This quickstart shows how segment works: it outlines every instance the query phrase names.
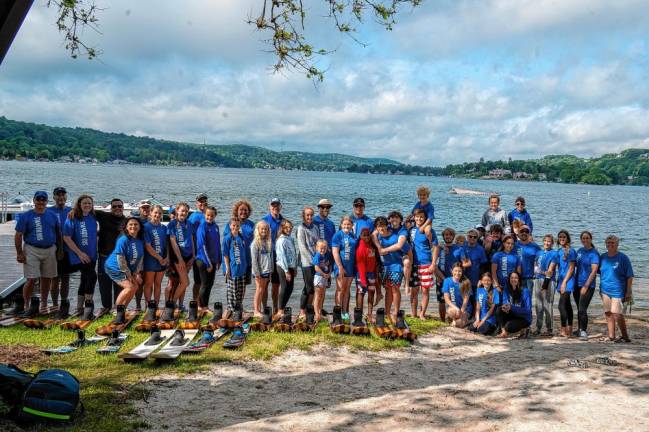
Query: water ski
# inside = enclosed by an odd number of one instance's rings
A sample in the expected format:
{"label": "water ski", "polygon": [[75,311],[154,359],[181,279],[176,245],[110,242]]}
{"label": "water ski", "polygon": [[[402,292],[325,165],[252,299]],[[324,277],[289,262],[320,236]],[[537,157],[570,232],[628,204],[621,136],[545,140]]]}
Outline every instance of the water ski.
{"label": "water ski", "polygon": [[388,339],[389,338],[393,338],[395,335],[390,327],[386,325],[385,318],[385,308],[378,308],[376,311],[376,315],[375,319],[376,319],[374,326],[374,330],[377,336]]}
{"label": "water ski", "polygon": [[274,330],[280,332],[289,332],[293,329],[292,314],[292,307],[285,307],[284,314],[280,319],[274,326]]}
{"label": "water ski", "polygon": [[251,330],[256,331],[263,332],[272,329],[274,322],[272,318],[272,308],[268,306],[264,308],[264,312],[261,321],[254,322],[250,324]]}
{"label": "water ski", "polygon": [[155,301],[153,300],[148,302],[146,311],[142,321],[135,326],[136,331],[146,332],[150,332],[152,326],[156,323],[160,316],[160,312]]}
{"label": "water ski", "polygon": [[222,302],[214,302],[213,314],[207,324],[201,327],[201,331],[208,331],[206,330],[215,331],[221,328],[218,323],[222,320],[223,311]]}
{"label": "water ski", "polygon": [[118,354],[118,357],[126,361],[132,361],[145,360],[152,353],[163,345],[173,334],[175,330],[161,330],[154,326],[151,330],[151,334],[149,338],[128,352]]}
{"label": "water ski", "polygon": [[111,335],[104,347],[97,348],[96,353],[107,354],[114,353],[118,352],[125,341],[128,337],[128,333],[121,333],[117,330],[114,330]]}
{"label": "water ski", "polygon": [[230,330],[223,328],[219,328],[215,330],[206,329],[203,333],[201,337],[198,341],[192,343],[183,350],[183,353],[198,353],[202,352],[207,349],[217,341],[226,335]]}
{"label": "water ski", "polygon": [[217,326],[225,328],[230,329],[241,326],[250,319],[250,315],[244,315],[242,308],[232,311],[230,318],[222,318],[217,322]]}
{"label": "water ski", "polygon": [[354,319],[351,325],[351,334],[358,335],[369,335],[370,331],[366,323],[363,318],[363,312],[361,308],[354,308]]}
{"label": "water ski", "polygon": [[88,345],[100,342],[108,338],[101,336],[95,335],[89,338],[85,338],[85,331],[82,329],[77,330],[77,335],[76,339],[67,345],[54,348],[44,349],[43,348],[42,352],[49,355],[54,354],[65,354],[73,352],[80,348],[84,347]]}
{"label": "water ski", "polygon": [[96,334],[101,335],[107,336],[112,334],[114,330],[121,332],[125,329],[135,320],[139,313],[136,311],[126,311],[126,307],[123,305],[118,305],[116,308],[116,315],[115,319],[108,324],[100,327],[96,329]]}
{"label": "water ski", "polygon": [[199,330],[188,330],[176,329],[172,336],[170,338],[169,342],[163,345],[161,349],[149,355],[149,357],[158,360],[174,360],[189,346]]}
{"label": "water ski", "polygon": [[29,319],[33,319],[38,316],[42,316],[46,317],[58,311],[58,307],[53,306],[46,308],[45,312],[43,313],[40,312],[40,297],[32,297],[30,301],[30,308],[26,311],[21,312],[1,321],[0,322],[0,326],[7,327],[15,325],[23,322]]}
{"label": "water ski", "polygon": [[330,324],[330,328],[333,333],[340,334],[348,334],[350,331],[350,326],[343,321],[342,316],[342,310],[340,306],[334,306],[332,317]]}
{"label": "water ski", "polygon": [[164,330],[169,330],[174,329],[177,325],[180,314],[179,310],[175,308],[175,301],[166,301],[165,307],[160,316],[160,318],[156,325],[159,329]]}
{"label": "water ski", "polygon": [[304,320],[299,321],[293,325],[293,330],[296,331],[306,331],[304,332],[313,331],[315,328],[317,323],[315,321],[315,313],[313,305],[308,304],[306,308],[306,316]]}
{"label": "water ski", "polygon": [[223,347],[227,349],[235,349],[241,346],[245,341],[246,337],[250,330],[250,325],[247,323],[243,323],[242,326],[236,328],[232,330],[232,335],[229,340],[224,343]]}
{"label": "water ski", "polygon": [[85,300],[84,305],[83,311],[81,315],[80,319],[69,321],[62,322],[60,325],[61,328],[65,330],[75,330],[84,329],[88,327],[93,321],[99,318],[109,311],[105,310],[100,314],[94,312],[94,304],[93,300]]}
{"label": "water ski", "polygon": [[395,325],[394,325],[396,333],[396,337],[410,341],[414,341],[417,337],[415,333],[411,331],[405,319],[405,314],[404,310],[399,310],[397,314],[397,319]]}
{"label": "water ski", "polygon": [[195,301],[190,301],[188,315],[179,326],[180,329],[189,330],[195,330],[200,328],[200,322],[205,315],[205,311],[198,312],[198,303]]}

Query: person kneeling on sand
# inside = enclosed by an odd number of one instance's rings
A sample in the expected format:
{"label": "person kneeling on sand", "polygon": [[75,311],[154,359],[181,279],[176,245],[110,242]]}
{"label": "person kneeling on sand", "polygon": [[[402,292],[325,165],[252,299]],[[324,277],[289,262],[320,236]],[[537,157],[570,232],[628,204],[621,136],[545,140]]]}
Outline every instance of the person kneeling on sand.
{"label": "person kneeling on sand", "polygon": [[463,273],[462,264],[458,262],[454,266],[452,270],[452,276],[445,279],[443,285],[442,290],[447,308],[446,313],[447,317],[452,320],[452,325],[456,327],[463,328],[467,326],[472,312],[472,305],[470,301],[471,287],[470,279],[463,278]]}
{"label": "person kneeling on sand", "polygon": [[521,278],[519,272],[512,272],[509,277],[509,290],[504,296],[503,304],[496,310],[496,319],[502,332],[496,337],[505,338],[515,333],[520,332],[520,337],[527,337],[532,320],[532,308],[531,295],[527,287],[521,287]]}

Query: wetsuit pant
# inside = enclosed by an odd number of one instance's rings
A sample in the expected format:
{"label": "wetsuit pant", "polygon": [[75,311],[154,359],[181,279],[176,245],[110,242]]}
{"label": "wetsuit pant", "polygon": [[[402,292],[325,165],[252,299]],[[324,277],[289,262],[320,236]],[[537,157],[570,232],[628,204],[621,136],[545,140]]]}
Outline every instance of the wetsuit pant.
{"label": "wetsuit pant", "polygon": [[555,290],[554,284],[551,280],[548,286],[545,290],[542,289],[544,281],[544,279],[535,279],[534,284],[534,293],[536,317],[536,327],[539,332],[541,331],[544,320],[545,322],[545,326],[548,331],[553,328],[553,302]]}
{"label": "wetsuit pant", "polygon": [[314,266],[309,266],[305,267],[302,267],[302,273],[304,281],[304,286],[300,300],[300,309],[306,309],[308,302],[308,298],[314,294]]}
{"label": "wetsuit pant", "polygon": [[496,326],[488,322],[484,322],[482,325],[477,328],[472,325],[469,326],[469,328],[472,332],[476,332],[486,336],[492,334],[496,330]]}
{"label": "wetsuit pant", "polygon": [[208,265],[200,259],[196,259],[195,266],[198,271],[200,275],[201,286],[199,292],[199,303],[201,307],[208,307],[211,291],[214,284],[215,277],[216,273],[216,268],[213,267],[211,272],[208,272]]}
{"label": "wetsuit pant", "polygon": [[561,327],[572,326],[573,320],[573,310],[571,302],[571,293],[565,292],[560,295],[559,304],[559,308],[561,323]]}
{"label": "wetsuit pant", "polygon": [[588,308],[592,299],[595,289],[596,288],[589,288],[585,294],[581,295],[581,288],[577,287],[573,293],[573,296],[577,305],[578,311],[578,322],[579,330],[583,331],[587,331],[588,321]]}
{"label": "wetsuit pant", "polygon": [[104,266],[108,257],[100,255],[97,264],[97,273],[102,306],[104,308],[110,309],[112,307],[121,291],[121,287],[112,280],[105,271]]}
{"label": "wetsuit pant", "polygon": [[282,268],[279,266],[277,266],[278,274],[280,283],[279,302],[279,308],[283,310],[289,302],[293,290],[295,278],[296,270],[292,268],[289,271],[291,275],[290,281],[287,280],[286,275]]}
{"label": "wetsuit pant", "polygon": [[512,334],[518,332],[523,329],[530,326],[526,319],[520,317],[515,315],[511,310],[508,312],[504,312],[500,306],[496,310],[496,318],[500,328],[505,329],[506,333]]}
{"label": "wetsuit pant", "polygon": [[72,267],[72,272],[80,271],[80,281],[78,289],[78,296],[93,295],[95,290],[95,286],[97,281],[97,273],[95,269],[96,261],[91,262],[86,264],[82,263],[76,265]]}

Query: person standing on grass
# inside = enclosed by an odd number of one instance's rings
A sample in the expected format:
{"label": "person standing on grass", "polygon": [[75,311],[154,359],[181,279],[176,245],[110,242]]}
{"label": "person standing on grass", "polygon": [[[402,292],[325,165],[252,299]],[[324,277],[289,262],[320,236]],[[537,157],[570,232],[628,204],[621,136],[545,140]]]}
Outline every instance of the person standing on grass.
{"label": "person standing on grass", "polygon": [[[398,232],[390,231],[386,217],[378,217],[376,220],[377,238],[380,247],[379,253],[383,262],[383,275],[382,279],[386,290],[385,301],[385,312],[390,315],[393,321],[396,322],[398,312],[401,305],[401,284],[403,280],[403,253],[401,248],[395,248],[390,252],[385,251],[398,244],[399,240]],[[394,313],[390,312],[393,306]]]}
{"label": "person standing on grass", "polygon": [[434,285],[434,280],[436,265],[438,259],[439,253],[438,239],[432,225],[424,226],[429,217],[423,209],[418,208],[413,211],[415,223],[415,225],[410,231],[410,235],[413,246],[413,260],[415,264],[413,271],[418,273],[418,277],[422,294],[421,308],[418,307],[418,291],[415,287],[411,288],[411,307],[412,315],[420,318],[425,319],[430,296],[430,290]]}
{"label": "person standing on grass", "polygon": [[330,282],[332,271],[332,258],[326,240],[319,239],[316,245],[316,251],[312,263],[314,267],[314,284],[315,294],[314,299],[315,321],[318,322],[323,318],[323,308],[326,289],[330,286]]}
{"label": "person standing on grass", "polygon": [[[114,250],[117,239],[123,231],[124,225],[126,219],[123,214],[124,205],[122,200],[118,198],[113,198],[110,203],[110,212],[95,210],[95,216],[99,224],[98,243],[98,250],[97,271],[102,307],[98,314],[102,315],[111,309],[121,289],[120,285],[113,281],[105,271],[105,262]],[[78,307],[83,305],[83,299],[78,303]]]}
{"label": "person standing on grass", "polygon": [[[346,215],[341,218],[340,229],[333,237],[331,246],[333,258],[335,263],[334,272],[336,276],[336,283],[335,304],[343,309],[343,319],[348,320],[349,316],[348,304],[345,300],[349,298],[349,292],[351,284],[355,275],[355,255],[357,244],[357,240],[353,233],[353,222],[351,217]],[[364,227],[369,230],[369,227]]]}
{"label": "person standing on grass", "polygon": [[274,252],[270,235],[270,226],[263,220],[257,223],[255,229],[253,242],[251,246],[251,261],[252,273],[255,277],[256,289],[253,301],[253,310],[255,317],[259,318],[263,317],[263,310],[266,306],[267,302],[267,290],[271,275],[275,266]]}
{"label": "person standing on grass", "polygon": [[583,231],[580,236],[583,247],[577,251],[576,268],[576,279],[577,285],[573,293],[574,300],[578,310],[578,328],[580,340],[588,341],[587,327],[588,325],[588,309],[595,290],[596,284],[597,272],[599,268],[600,259],[600,255],[592,243],[592,234],[588,231]]}
{"label": "person standing on grass", "polygon": [[472,288],[472,301],[474,301],[476,297],[477,287],[480,280],[481,270],[488,261],[484,248],[478,243],[479,233],[476,229],[470,229],[467,233],[467,240],[465,244],[460,250],[461,261],[465,274],[471,282]]}
{"label": "person standing on grass", "polygon": [[[150,200],[146,199],[142,200],[138,203],[138,216],[143,228],[147,222],[148,223],[151,212],[152,205]],[[136,311],[141,311],[142,309],[143,284],[139,286],[139,287],[135,295],[136,303]],[[144,280],[144,273],[139,275],[140,279]]]}
{"label": "person standing on grass", "polygon": [[[214,284],[216,273],[221,265],[222,257],[220,233],[219,226],[215,221],[217,214],[217,209],[212,206],[208,206],[205,210],[204,219],[200,224],[197,232],[195,236],[197,244],[196,267],[200,273],[201,286],[199,293],[199,310],[205,312],[209,311],[209,301],[212,288]],[[245,255],[245,251],[241,252]]]}
{"label": "person standing on grass", "polygon": [[314,215],[313,222],[318,229],[319,239],[324,240],[330,245],[336,230],[335,224],[329,219],[330,210],[333,205],[331,201],[327,199],[321,199],[318,203],[318,215]]}
{"label": "person standing on grass", "polygon": [[280,282],[279,303],[279,307],[277,317],[283,317],[288,303],[293,290],[298,261],[297,252],[295,246],[294,240],[291,236],[293,225],[289,220],[283,219],[278,230],[278,236],[275,247],[275,252],[277,259],[277,268],[279,275]]}
{"label": "person standing on grass", "polygon": [[[116,283],[122,288],[115,302],[118,310],[124,310],[128,305],[142,282],[138,275],[140,273],[143,263],[144,247],[142,226],[138,217],[130,217],[126,219],[125,226],[123,233],[117,240],[115,248],[111,254],[106,260],[105,267],[106,274]],[[123,313],[117,315],[123,318]]]}
{"label": "person standing on grass", "polygon": [[[57,261],[57,277],[51,280],[50,292],[53,306],[55,307],[59,306],[59,295],[61,300],[61,306],[57,318],[68,318],[69,303],[68,294],[69,294],[70,268],[69,258],[67,253],[63,253],[61,259]],[[67,190],[63,187],[57,187],[53,189],[54,206],[48,208],[48,210],[56,214],[59,224],[62,229],[72,208],[66,205],[67,201]],[[64,244],[64,251],[66,250]]]}
{"label": "person standing on grass", "polygon": [[513,222],[516,220],[520,220],[522,224],[528,226],[531,235],[533,231],[533,226],[532,219],[529,213],[526,209],[526,202],[524,197],[520,196],[515,199],[515,208],[510,211],[508,215],[508,221],[510,226],[513,226]]}
{"label": "person standing on grass", "polygon": [[243,310],[243,297],[245,286],[245,274],[248,267],[244,241],[240,233],[240,222],[238,218],[232,217],[229,222],[230,228],[230,235],[224,236],[222,248],[223,264],[223,270],[226,281],[226,293],[228,309],[226,317],[228,319],[235,310]]}
{"label": "person standing on grass", "polygon": [[571,297],[572,293],[575,288],[575,282],[576,252],[571,246],[571,237],[567,230],[560,230],[557,236],[557,242],[559,246],[558,255],[558,278],[556,290],[560,293],[559,306],[559,310],[561,318],[561,326],[560,337],[572,337],[573,311],[571,301]]}
{"label": "person standing on grass", "polygon": [[74,207],[65,223],[63,230],[63,238],[68,250],[69,260],[72,272],[80,271],[81,276],[78,291],[78,296],[84,298],[84,301],[92,301],[95,289],[97,278],[97,274],[95,269],[97,258],[97,221],[94,214],[94,202],[92,197],[88,195],[81,195],[77,199]]}
{"label": "person standing on grass", "polygon": [[[600,264],[599,268],[600,276],[600,293],[607,323],[607,328],[608,332],[607,341],[624,342],[630,342],[625,320],[623,313],[623,302],[632,302],[633,298],[632,289],[634,275],[632,265],[628,257],[623,253],[619,251],[619,238],[614,235],[609,235],[605,241],[607,252],[600,255]],[[620,338],[615,339],[615,330],[616,322],[620,330],[621,334]]]}
{"label": "person standing on grass", "polygon": [[[536,329],[533,335],[553,336],[553,302],[555,290],[556,277],[555,270],[558,260],[557,251],[553,250],[554,238],[552,234],[545,234],[543,241],[543,249],[538,251],[535,261],[535,269],[534,292],[536,316]],[[542,326],[545,320],[546,332],[541,334]]]}
{"label": "person standing on grass", "polygon": [[[188,216],[187,221],[191,228],[193,235],[194,255],[197,255],[197,248],[196,234],[200,225],[205,219],[205,212],[208,206],[208,197],[206,193],[201,193],[196,196],[196,210],[194,211]],[[194,261],[192,267],[193,278],[192,297],[193,301],[199,301],[199,294],[202,282],[200,269],[196,266],[198,262]]]}
{"label": "person standing on grass", "polygon": [[145,252],[143,265],[144,283],[143,289],[145,300],[148,305],[151,300],[152,295],[157,308],[159,305],[162,280],[166,269],[169,264],[167,244],[168,245],[167,227],[162,224],[163,210],[160,205],[156,205],[152,208],[150,220],[144,224],[144,242]]}
{"label": "person standing on grass", "polygon": [[363,228],[360,234],[360,241],[358,241],[355,256],[355,261],[357,270],[356,291],[356,308],[363,309],[365,293],[368,295],[368,317],[371,322],[374,322],[373,317],[374,295],[376,287],[377,273],[377,262],[378,254],[372,241],[371,234],[368,228]]}
{"label": "person standing on grass", "polygon": [[[276,251],[276,243],[280,226],[284,218],[281,213],[282,205],[279,198],[272,198],[269,204],[269,213],[262,218],[268,225],[270,229],[271,239],[273,251]],[[271,278],[271,295],[273,307],[273,315],[277,313],[279,306],[279,297],[280,281],[279,270],[277,267],[277,254],[274,255],[275,261]]]}
{"label": "person standing on grass", "polygon": [[316,244],[319,239],[319,234],[318,227],[313,223],[314,211],[311,207],[305,206],[302,211],[302,222],[297,229],[297,244],[299,252],[300,264],[302,271],[304,286],[300,300],[300,311],[299,318],[305,318],[307,305],[313,303],[314,292],[314,273],[313,258],[316,252]]}
{"label": "person standing on grass", "polygon": [[189,272],[192,268],[195,258],[194,254],[195,250],[193,243],[193,234],[192,227],[187,220],[189,211],[189,205],[185,202],[180,202],[175,207],[176,218],[167,225],[167,232],[169,237],[170,251],[170,256],[178,277],[178,284],[174,291],[169,293],[167,300],[172,300],[178,303],[179,307],[182,305],[186,289],[189,284]]}
{"label": "person standing on grass", "polygon": [[61,230],[57,216],[53,212],[47,211],[48,194],[44,191],[36,191],[33,200],[34,208],[20,215],[15,227],[15,239],[16,258],[18,262],[23,264],[24,276],[27,280],[23,288],[23,295],[25,310],[20,317],[32,318],[35,314],[28,309],[36,280],[40,278],[40,296],[41,300],[39,313],[45,313],[51,280],[57,276],[57,256],[63,253],[61,242]]}
{"label": "person standing on grass", "polygon": [[[254,238],[255,223],[250,220],[250,216],[252,215],[252,205],[246,200],[239,200],[233,205],[231,217],[239,219],[240,223],[240,236],[242,237],[246,251],[246,258],[247,266],[244,281],[244,298],[246,292],[247,286],[252,283],[252,263],[251,248]],[[224,226],[223,235],[225,237],[230,235],[230,225],[229,223]]]}
{"label": "person standing on grass", "polygon": [[510,227],[506,211],[500,208],[500,196],[495,194],[489,195],[489,208],[484,212],[481,223],[488,232],[493,224],[499,224],[503,229],[504,233],[510,233]]}

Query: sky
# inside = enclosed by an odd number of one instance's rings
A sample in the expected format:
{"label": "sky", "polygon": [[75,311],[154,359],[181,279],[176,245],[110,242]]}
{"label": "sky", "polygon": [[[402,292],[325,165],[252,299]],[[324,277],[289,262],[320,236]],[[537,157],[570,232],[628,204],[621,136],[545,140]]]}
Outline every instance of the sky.
{"label": "sky", "polygon": [[0,114],[11,119],[58,126],[81,127],[195,143],[257,145],[273,149],[341,153],[371,157],[384,157],[417,165],[440,165],[488,159],[528,159],[550,154],[573,154],[588,157],[635,147],[649,147],[649,2],[642,0],[425,0],[419,8],[402,7],[393,31],[385,31],[368,16],[356,29],[363,46],[338,33],[323,9],[324,0],[304,1],[307,8],[306,35],[317,48],[336,50],[318,64],[326,70],[324,83],[316,84],[298,72],[272,73],[275,58],[263,41],[267,36],[244,22],[259,13],[263,0],[189,0],[182,3],[170,0],[97,0],[100,34],[86,29],[84,39],[103,52],[95,60],[71,59],[55,24],[57,11],[36,0],[0,69]]}

